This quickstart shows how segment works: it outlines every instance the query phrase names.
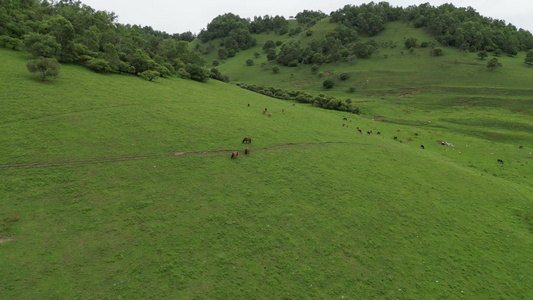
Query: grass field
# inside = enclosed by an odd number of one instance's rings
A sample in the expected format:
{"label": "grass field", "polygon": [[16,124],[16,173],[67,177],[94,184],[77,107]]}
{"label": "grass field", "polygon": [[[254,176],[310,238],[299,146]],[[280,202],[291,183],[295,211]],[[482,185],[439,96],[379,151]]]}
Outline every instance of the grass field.
{"label": "grass field", "polygon": [[[90,298],[285,299],[455,299],[527,299],[533,297],[533,186],[532,150],[533,130],[531,90],[504,74],[522,74],[515,68],[478,76],[485,81],[463,82],[440,69],[449,81],[417,83],[417,78],[390,79],[353,95],[332,91],[361,102],[362,116],[358,116],[265,97],[213,80],[205,84],[171,78],[152,83],[132,76],[99,75],[77,66],[63,65],[60,78],[43,84],[27,73],[25,54],[1,49],[2,68],[0,74],[0,221],[0,299]],[[279,75],[247,75],[252,82],[262,76],[269,86],[282,85],[285,68]],[[435,140],[451,141],[456,147],[440,146]],[[366,73],[379,74],[370,61]],[[244,136],[253,137],[250,145],[241,144]],[[237,159],[230,159],[231,150],[241,152]],[[247,145],[251,148],[251,156],[241,153]],[[461,64],[450,64],[450,68],[471,68]],[[269,118],[261,113],[265,107],[273,116]],[[310,83],[309,90],[319,92],[319,88]],[[304,76],[304,68],[293,76]]]}

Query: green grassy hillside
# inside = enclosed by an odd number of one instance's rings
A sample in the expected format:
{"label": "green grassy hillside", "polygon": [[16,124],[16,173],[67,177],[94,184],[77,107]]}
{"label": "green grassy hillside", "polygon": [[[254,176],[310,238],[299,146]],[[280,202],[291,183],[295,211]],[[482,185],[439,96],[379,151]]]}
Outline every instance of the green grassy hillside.
{"label": "green grassy hillside", "polygon": [[[132,76],[99,75],[77,66],[63,65],[59,79],[43,84],[27,73],[25,54],[0,49],[2,64],[0,92],[0,228],[0,296],[9,299],[86,298],[205,298],[209,299],[276,298],[307,299],[336,298],[366,299],[371,298],[497,298],[520,299],[533,296],[533,233],[532,142],[531,100],[527,91],[512,86],[493,89],[480,85],[437,86],[404,92],[365,93],[363,117],[265,97],[213,80],[205,84],[171,78],[152,83]],[[435,140],[451,141],[456,147],[440,146]],[[252,137],[251,145],[241,144],[244,136]],[[231,150],[241,152],[236,159],[230,159]],[[245,146],[252,148],[249,157],[243,154]],[[273,117],[261,114],[266,107]]]}

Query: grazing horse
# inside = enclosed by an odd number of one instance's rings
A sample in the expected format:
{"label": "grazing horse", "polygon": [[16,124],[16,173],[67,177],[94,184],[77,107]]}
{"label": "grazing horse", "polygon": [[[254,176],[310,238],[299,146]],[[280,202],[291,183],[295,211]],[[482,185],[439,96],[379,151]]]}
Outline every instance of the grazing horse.
{"label": "grazing horse", "polygon": [[361,134],[362,134],[362,130],[361,129],[357,129],[357,131]]}
{"label": "grazing horse", "polygon": [[343,121],[347,121],[347,118],[345,117],[344,116]]}
{"label": "grazing horse", "polygon": [[413,134],[416,136],[418,136],[418,133],[416,132]]}
{"label": "grazing horse", "polygon": [[248,102],[247,106],[250,107],[250,104]]}
{"label": "grazing horse", "polygon": [[250,153],[250,149],[248,146],[245,150],[245,155],[249,154]]}
{"label": "grazing horse", "polygon": [[381,132],[379,131],[378,130],[377,135],[381,135]]}
{"label": "grazing horse", "polygon": [[400,128],[398,128],[397,131],[400,132]]}
{"label": "grazing horse", "polygon": [[270,113],[267,115],[270,117],[272,117],[272,114]]}
{"label": "grazing horse", "polygon": [[423,149],[425,149],[424,145],[419,146]]}
{"label": "grazing horse", "polygon": [[370,135],[371,135],[371,131],[367,131],[367,134]]}
{"label": "grazing horse", "polygon": [[521,145],[520,144],[519,149],[523,149],[523,146]]}
{"label": "grazing horse", "polygon": [[393,139],[396,140],[397,138],[397,136],[393,136]]}
{"label": "grazing horse", "polygon": [[245,137],[242,142],[243,143],[251,143],[251,138],[247,137]]}
{"label": "grazing horse", "polygon": [[238,156],[238,152],[236,151],[234,151],[231,156],[231,159],[236,158]]}
{"label": "grazing horse", "polygon": [[497,159],[497,162],[503,164],[504,163],[502,159]]}
{"label": "grazing horse", "polygon": [[264,116],[266,112],[266,111],[265,109],[262,113],[263,113]]}
{"label": "grazing horse", "polygon": [[282,108],[282,112],[283,114],[285,110],[283,109],[285,108]]}
{"label": "grazing horse", "polygon": [[292,105],[293,106],[295,106],[294,102]]}
{"label": "grazing horse", "polygon": [[345,127],[345,123],[343,123],[342,126]]}

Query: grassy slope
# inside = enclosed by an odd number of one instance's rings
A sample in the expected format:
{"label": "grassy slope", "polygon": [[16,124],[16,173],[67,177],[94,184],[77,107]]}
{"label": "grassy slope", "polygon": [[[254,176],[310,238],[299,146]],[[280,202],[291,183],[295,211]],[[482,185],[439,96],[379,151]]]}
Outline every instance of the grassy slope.
{"label": "grassy slope", "polygon": [[[531,169],[516,163],[496,165],[495,156],[525,164],[530,160],[531,138],[522,153],[513,144],[529,127],[515,133],[504,122],[501,129],[512,141],[494,143],[437,125],[407,124],[396,134],[397,122],[377,122],[341,113],[267,98],[215,81],[204,84],[170,78],[153,83],[133,77],[95,74],[76,66],[63,66],[60,79],[44,84],[33,79],[25,69],[26,56],[0,48],[2,62],[0,112],[0,219],[21,215],[0,233],[11,240],[0,243],[1,295],[7,298],[243,298],[453,298],[529,298],[533,290],[532,230],[523,216],[533,213]],[[472,148],[447,152],[434,143],[435,138],[452,139],[465,143],[475,141]],[[252,155],[229,160],[229,153],[217,150],[243,150],[242,137],[252,136]],[[383,136],[358,135],[354,127],[383,131]],[[390,138],[394,134],[414,142],[401,144]],[[265,106],[273,115],[271,119],[260,113]],[[342,116],[353,121],[343,128]],[[479,128],[480,136],[492,131]],[[418,147],[419,143],[427,144],[425,152]],[[174,152],[196,151],[184,156]],[[408,95],[401,100],[417,102]],[[523,126],[532,126],[530,117]]]}

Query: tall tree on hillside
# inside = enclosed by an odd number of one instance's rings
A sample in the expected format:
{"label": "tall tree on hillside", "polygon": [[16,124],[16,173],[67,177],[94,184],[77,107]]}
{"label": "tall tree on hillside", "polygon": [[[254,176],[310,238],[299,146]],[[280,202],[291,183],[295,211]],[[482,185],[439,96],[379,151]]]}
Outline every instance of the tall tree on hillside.
{"label": "tall tree on hillside", "polygon": [[75,32],[74,28],[70,22],[61,15],[57,15],[50,19],[46,24],[48,28],[49,33],[54,36],[56,40],[60,45],[59,60],[66,62],[71,62],[75,60],[76,56],[74,52],[74,45],[73,40],[75,36]]}

